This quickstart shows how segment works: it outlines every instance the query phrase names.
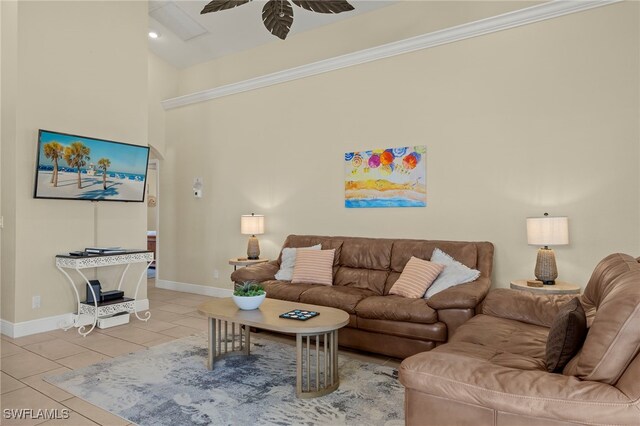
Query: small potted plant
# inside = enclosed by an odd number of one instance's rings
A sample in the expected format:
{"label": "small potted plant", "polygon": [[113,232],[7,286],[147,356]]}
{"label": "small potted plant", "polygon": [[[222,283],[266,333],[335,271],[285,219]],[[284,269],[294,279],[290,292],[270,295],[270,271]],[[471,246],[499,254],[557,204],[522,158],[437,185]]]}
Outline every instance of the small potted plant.
{"label": "small potted plant", "polygon": [[263,287],[259,283],[247,281],[235,288],[233,295],[233,299],[236,305],[242,310],[253,310],[258,308],[264,300],[266,296],[266,293]]}

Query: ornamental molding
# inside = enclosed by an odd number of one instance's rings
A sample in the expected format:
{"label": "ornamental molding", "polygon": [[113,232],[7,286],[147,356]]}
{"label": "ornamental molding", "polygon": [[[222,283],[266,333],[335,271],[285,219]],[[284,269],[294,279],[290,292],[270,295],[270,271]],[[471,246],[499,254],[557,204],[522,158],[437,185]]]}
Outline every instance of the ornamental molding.
{"label": "ornamental molding", "polygon": [[[135,311],[135,300],[130,300],[130,301],[114,304],[108,305],[98,306],[98,312],[97,316],[102,317],[112,315],[121,312],[128,312],[130,313]],[[80,314],[87,314],[93,317],[95,316],[95,306],[82,303],[80,306]]]}
{"label": "ornamental molding", "polygon": [[143,252],[139,253],[91,257],[71,258],[56,257],[56,266],[64,268],[83,269],[97,267],[128,264],[133,263],[153,262],[153,252]]}
{"label": "ornamental molding", "polygon": [[556,0],[545,3],[437,31],[323,60],[261,76],[161,101],[163,109],[168,110],[274,85],[399,55],[455,42],[554,18],[619,2],[623,0]]}

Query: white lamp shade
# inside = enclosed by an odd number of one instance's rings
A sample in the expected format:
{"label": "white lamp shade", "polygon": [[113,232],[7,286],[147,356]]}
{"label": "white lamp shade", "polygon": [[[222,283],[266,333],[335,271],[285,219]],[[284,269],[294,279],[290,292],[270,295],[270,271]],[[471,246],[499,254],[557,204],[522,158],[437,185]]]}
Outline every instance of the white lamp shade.
{"label": "white lamp shade", "polygon": [[245,235],[258,235],[264,233],[264,216],[251,214],[252,215],[241,215],[241,233]]}
{"label": "white lamp shade", "polygon": [[545,217],[541,217],[527,218],[527,239],[529,245],[545,246],[552,245],[565,245],[569,244],[568,225],[568,217],[553,217],[547,216]]}

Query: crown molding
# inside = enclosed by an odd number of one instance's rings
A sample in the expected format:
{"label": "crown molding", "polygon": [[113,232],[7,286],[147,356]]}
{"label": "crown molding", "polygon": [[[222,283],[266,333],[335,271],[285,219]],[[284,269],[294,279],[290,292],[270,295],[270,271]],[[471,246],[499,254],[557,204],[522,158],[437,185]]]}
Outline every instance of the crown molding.
{"label": "crown molding", "polygon": [[555,0],[550,2],[514,11],[488,18],[382,45],[284,70],[238,82],[165,100],[160,102],[166,111],[180,107],[299,79],[348,67],[459,41],[562,16],[616,3],[623,0]]}

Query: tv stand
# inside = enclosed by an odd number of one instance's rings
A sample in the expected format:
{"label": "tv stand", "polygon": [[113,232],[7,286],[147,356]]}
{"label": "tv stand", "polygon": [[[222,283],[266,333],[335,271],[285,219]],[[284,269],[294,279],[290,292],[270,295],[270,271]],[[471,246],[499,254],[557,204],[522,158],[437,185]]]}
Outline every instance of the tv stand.
{"label": "tv stand", "polygon": [[[73,327],[78,328],[78,333],[85,337],[95,328],[99,318],[121,312],[134,313],[137,318],[142,321],[148,321],[151,315],[148,310],[142,318],[138,313],[136,305],[137,294],[141,283],[145,277],[147,270],[154,259],[153,252],[145,250],[128,250],[123,253],[104,255],[78,256],[56,255],[56,266],[66,277],[71,285],[76,297],[77,307],[77,312],[70,323],[62,325],[62,329],[67,330]],[[137,282],[133,298],[127,298],[105,303],[100,303],[88,279],[82,271],[84,269],[111,266],[126,265],[121,275],[117,289],[120,290],[130,266],[136,263],[146,263],[146,266],[140,275]],[[75,270],[86,284],[93,295],[94,302],[89,304],[81,301],[76,284],[69,274],[70,270]],[[89,330],[85,331],[88,326],[92,326]]]}

